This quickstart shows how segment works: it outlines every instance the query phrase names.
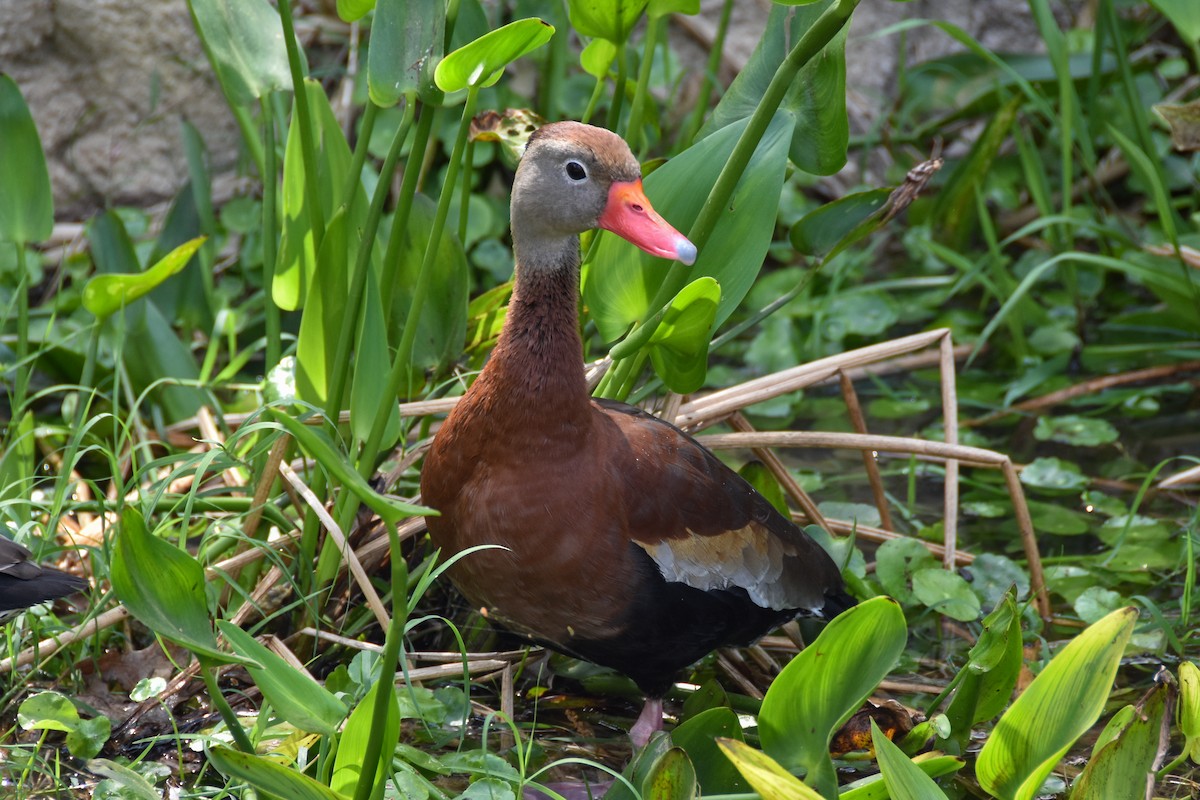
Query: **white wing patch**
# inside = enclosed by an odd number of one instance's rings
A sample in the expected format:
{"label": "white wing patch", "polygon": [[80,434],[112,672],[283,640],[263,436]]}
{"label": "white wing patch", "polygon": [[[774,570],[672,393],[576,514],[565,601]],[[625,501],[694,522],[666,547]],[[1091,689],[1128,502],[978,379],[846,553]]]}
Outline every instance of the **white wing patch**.
{"label": "white wing patch", "polygon": [[697,535],[689,529],[686,537],[679,539],[666,539],[654,544],[636,541],[653,559],[665,579],[705,591],[739,587],[745,590],[752,601],[766,609],[804,608],[810,603],[790,595],[783,579],[785,560],[798,554],[793,547],[777,537],[753,526],[746,527],[711,536]]}

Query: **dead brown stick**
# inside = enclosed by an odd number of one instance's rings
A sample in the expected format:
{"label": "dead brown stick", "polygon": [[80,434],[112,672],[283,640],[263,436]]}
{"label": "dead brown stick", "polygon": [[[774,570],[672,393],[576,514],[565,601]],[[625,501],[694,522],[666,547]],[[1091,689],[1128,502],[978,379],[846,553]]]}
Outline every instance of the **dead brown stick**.
{"label": "dead brown stick", "polygon": [[[780,459],[771,450],[764,448],[753,448],[752,452],[768,469],[786,492],[812,522],[828,530],[829,525],[813,500],[808,495],[790,473]],[[740,432],[754,432],[756,431],[739,411],[732,415],[728,421],[731,427]]]}
{"label": "dead brown stick", "polygon": [[[876,507],[880,515],[881,527],[886,530],[894,530],[895,526],[892,520],[875,452],[863,450],[861,455]],[[844,371],[839,371],[838,376],[843,397],[851,423],[857,433],[867,434],[868,430],[859,399],[853,383]]]}

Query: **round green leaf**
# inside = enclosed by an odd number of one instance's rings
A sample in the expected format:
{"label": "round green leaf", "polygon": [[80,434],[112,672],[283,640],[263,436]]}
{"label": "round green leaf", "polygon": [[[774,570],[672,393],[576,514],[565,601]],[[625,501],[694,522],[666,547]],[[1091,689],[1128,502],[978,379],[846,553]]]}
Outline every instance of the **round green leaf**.
{"label": "round green leaf", "polygon": [[598,79],[606,77],[617,55],[617,46],[605,38],[595,38],[580,52],[580,63],[585,72]]}
{"label": "round green leaf", "polygon": [[447,55],[437,66],[434,76],[437,86],[444,92],[458,91],[469,87],[484,88],[493,84],[499,79],[507,65],[549,41],[555,31],[554,27],[539,18],[529,18],[516,21],[490,32]]}
{"label": "round green leaf", "polygon": [[1043,457],[1030,462],[1020,473],[1021,484],[1055,493],[1075,492],[1087,486],[1089,480],[1074,463],[1053,457]]}
{"label": "round green leaf", "polygon": [[1076,446],[1091,447],[1115,442],[1119,436],[1117,429],[1105,419],[1091,418],[1074,415],[1067,415],[1058,417],[1039,417],[1033,435],[1040,441],[1053,441]]}
{"label": "round green leaf", "polygon": [[979,618],[981,611],[979,599],[960,575],[940,568],[919,570],[913,574],[913,593],[917,600],[929,608],[959,621],[973,621]]}
{"label": "round green leaf", "polygon": [[648,0],[568,0],[568,11],[571,27],[578,33],[584,36],[606,39],[616,44],[626,41],[635,24],[647,5]]}

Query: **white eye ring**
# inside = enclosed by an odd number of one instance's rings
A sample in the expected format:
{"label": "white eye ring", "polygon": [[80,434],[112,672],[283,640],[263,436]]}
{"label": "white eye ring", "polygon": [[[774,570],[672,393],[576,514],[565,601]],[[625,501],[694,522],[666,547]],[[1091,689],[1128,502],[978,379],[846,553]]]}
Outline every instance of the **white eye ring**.
{"label": "white eye ring", "polygon": [[577,161],[572,160],[567,162],[565,169],[569,178],[574,181],[583,181],[588,177],[586,169]]}

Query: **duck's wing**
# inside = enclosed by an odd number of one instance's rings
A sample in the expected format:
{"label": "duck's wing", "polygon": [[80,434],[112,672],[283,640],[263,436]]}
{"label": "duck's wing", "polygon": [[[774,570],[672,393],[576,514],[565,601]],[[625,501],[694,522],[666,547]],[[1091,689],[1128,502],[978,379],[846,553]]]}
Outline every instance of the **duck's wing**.
{"label": "duck's wing", "polygon": [[82,589],[88,584],[83,579],[51,567],[42,566],[31,560],[31,551],[17,543],[0,535],[0,615],[9,616],[3,613],[26,608],[46,600],[58,598]]}
{"label": "duck's wing", "polygon": [[608,420],[607,435],[612,438],[610,466],[623,489],[630,540],[650,556],[665,579],[705,591],[740,588],[760,607],[825,615],[853,603],[844,593],[840,572],[824,549],[772,506],[759,492],[690,436],[669,423],[626,404],[600,400],[596,403]]}

